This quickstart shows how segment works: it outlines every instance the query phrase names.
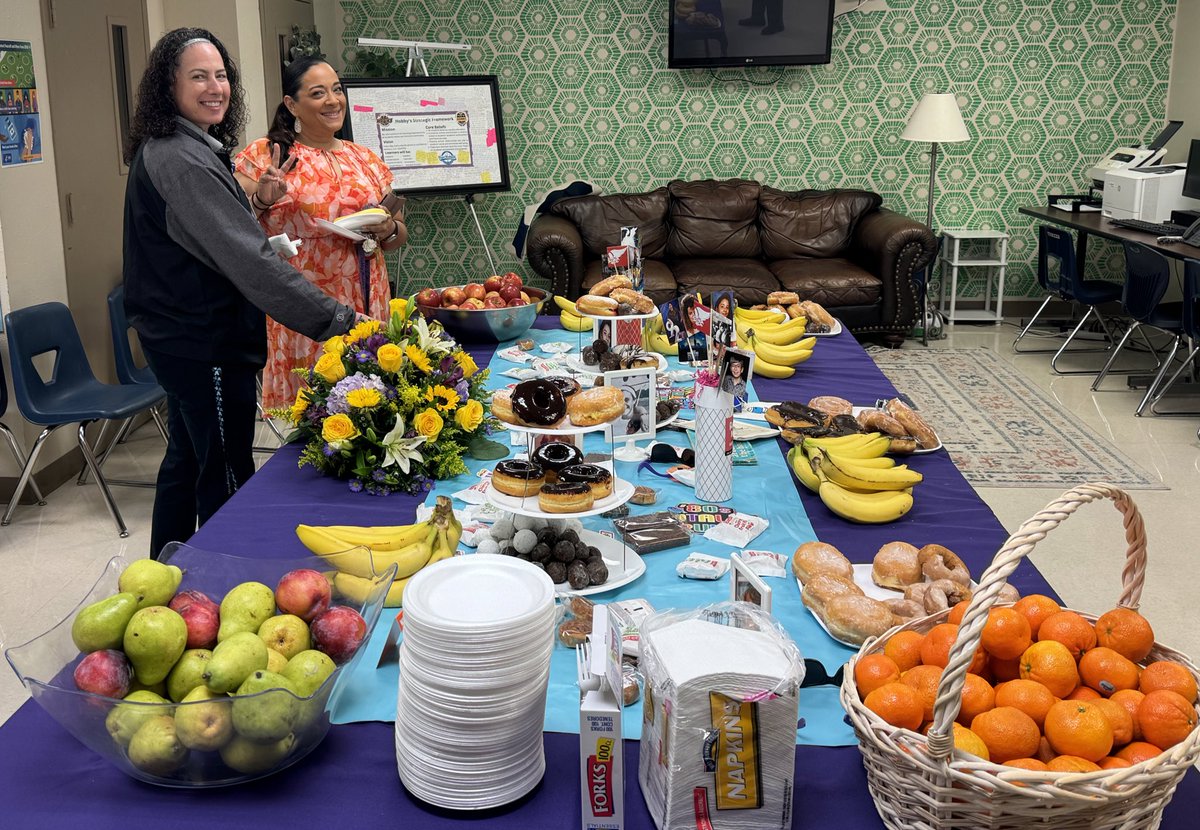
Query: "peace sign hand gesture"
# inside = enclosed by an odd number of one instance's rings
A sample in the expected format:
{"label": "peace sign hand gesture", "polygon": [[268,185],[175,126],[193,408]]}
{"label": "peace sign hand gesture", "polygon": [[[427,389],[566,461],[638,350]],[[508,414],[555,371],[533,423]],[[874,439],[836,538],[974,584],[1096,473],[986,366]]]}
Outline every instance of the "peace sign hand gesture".
{"label": "peace sign hand gesture", "polygon": [[297,156],[291,155],[281,168],[280,161],[281,149],[278,143],[272,145],[271,163],[263,173],[258,180],[256,193],[257,199],[263,206],[269,206],[287,194],[288,187],[285,177],[295,164]]}

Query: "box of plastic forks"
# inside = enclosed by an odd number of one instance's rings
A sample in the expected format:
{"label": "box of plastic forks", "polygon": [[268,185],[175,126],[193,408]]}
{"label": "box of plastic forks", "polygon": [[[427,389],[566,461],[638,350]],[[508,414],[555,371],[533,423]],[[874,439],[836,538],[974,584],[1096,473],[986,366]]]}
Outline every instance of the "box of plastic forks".
{"label": "box of plastic forks", "polygon": [[597,605],[594,610],[592,632],[586,646],[577,651],[578,677],[581,692],[580,713],[580,775],[583,830],[621,830],[624,826],[624,766],[623,762],[620,634],[617,621],[608,615],[606,605]]}

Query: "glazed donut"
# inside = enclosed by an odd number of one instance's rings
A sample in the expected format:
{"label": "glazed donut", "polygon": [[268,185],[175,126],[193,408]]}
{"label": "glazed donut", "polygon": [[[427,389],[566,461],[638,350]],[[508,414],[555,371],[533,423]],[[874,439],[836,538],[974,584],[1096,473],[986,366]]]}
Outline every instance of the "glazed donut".
{"label": "glazed donut", "polygon": [[823,618],[827,628],[832,636],[840,641],[860,645],[869,638],[880,636],[895,624],[894,614],[884,603],[862,595],[847,594],[832,598],[826,606],[826,613]]}
{"label": "glazed donut", "polygon": [[895,541],[883,545],[874,557],[872,568],[872,579],[875,584],[887,588],[902,589],[910,585],[924,580],[918,549],[914,546],[905,542]]}
{"label": "glazed donut", "polygon": [[862,589],[852,581],[828,574],[818,574],[805,583],[801,593],[802,603],[823,619],[825,615],[825,606],[835,597],[850,594],[863,595]]}
{"label": "glazed donut", "polygon": [[519,422],[513,411],[512,405],[511,392],[507,390],[500,390],[493,393],[491,401],[491,413],[502,421],[512,424],[518,424]]}
{"label": "glazed donut", "polygon": [[512,410],[519,423],[529,426],[542,428],[556,426],[562,419],[566,412],[566,402],[558,386],[544,379],[539,378],[518,383],[512,391]]}
{"label": "glazed donut", "polygon": [[799,297],[795,292],[785,291],[775,291],[769,293],[767,301],[768,306],[788,306],[800,303]]}
{"label": "glazed donut", "polygon": [[629,288],[614,288],[609,295],[610,298],[615,300],[619,303],[625,303],[632,307],[637,314],[645,314],[649,313],[655,309],[655,304],[650,298]]}
{"label": "glazed donut", "polygon": [[582,296],[575,301],[577,310],[582,313],[594,316],[615,316],[619,305],[617,301],[605,296],[589,294]]}
{"label": "glazed donut", "polygon": [[904,437],[909,435],[907,429],[897,420],[882,410],[874,409],[868,409],[860,412],[855,418],[858,424],[866,431],[877,431],[892,437]]}
{"label": "glazed donut", "polygon": [[996,602],[1000,604],[1009,604],[1017,602],[1021,597],[1019,590],[1014,587],[1009,583],[1005,583],[1001,588],[997,598]]}
{"label": "glazed donut", "polygon": [[616,289],[632,289],[632,281],[628,276],[622,275],[615,275],[599,282],[589,289],[589,294],[600,297],[608,297]]}
{"label": "glazed donut", "polygon": [[802,583],[806,583],[818,574],[825,573],[851,581],[853,580],[853,567],[847,558],[834,546],[823,542],[814,541],[801,544],[793,554],[791,566],[794,574]]}
{"label": "glazed donut", "polygon": [[923,605],[914,600],[904,599],[891,599],[884,602],[896,617],[906,621],[914,618],[926,616],[926,612]]}
{"label": "glazed donut", "polygon": [[533,453],[531,460],[544,469],[547,483],[556,483],[559,479],[559,474],[564,468],[582,463],[584,457],[582,451],[573,444],[562,441],[552,441],[538,447]]}
{"label": "glazed donut", "polygon": [[492,486],[498,491],[507,495],[523,498],[537,494],[545,484],[546,478],[543,468],[535,463],[522,460],[506,460],[496,465],[491,478]]}
{"label": "glazed donut", "polygon": [[806,406],[828,414],[831,416],[852,414],[852,403],[844,398],[833,396],[820,396],[812,398]]}
{"label": "glazed donut", "polygon": [[623,392],[615,387],[593,387],[571,397],[567,404],[567,410],[572,424],[576,426],[591,426],[610,422],[621,416],[625,409],[625,401]]}
{"label": "glazed donut", "polygon": [[939,444],[939,439],[933,429],[925,422],[923,418],[898,398],[893,398],[887,402],[886,411],[901,424],[909,435],[913,436],[921,447],[926,449],[935,447]]}
{"label": "glazed donut", "polygon": [[609,471],[597,465],[581,463],[566,467],[559,472],[559,481],[566,483],[582,483],[588,485],[595,500],[599,500],[610,496],[613,491],[613,476]]}
{"label": "glazed donut", "polygon": [[570,377],[558,375],[546,377],[546,380],[558,387],[564,398],[568,399],[573,395],[577,394],[581,389],[579,382]]}
{"label": "glazed donut", "polygon": [[971,577],[969,570],[965,564],[958,556],[948,549],[940,545],[928,544],[921,548],[918,554],[922,572],[928,580],[933,581],[944,579],[951,580],[965,586],[970,585]]}
{"label": "glazed donut", "polygon": [[891,442],[888,451],[891,454],[910,454],[916,451],[919,447],[916,439],[910,436],[905,436],[901,437],[895,436],[891,436]]}
{"label": "glazed donut", "polygon": [[544,485],[538,493],[539,507],[542,511],[549,513],[574,513],[590,510],[595,502],[590,486],[583,483],[560,483]]}

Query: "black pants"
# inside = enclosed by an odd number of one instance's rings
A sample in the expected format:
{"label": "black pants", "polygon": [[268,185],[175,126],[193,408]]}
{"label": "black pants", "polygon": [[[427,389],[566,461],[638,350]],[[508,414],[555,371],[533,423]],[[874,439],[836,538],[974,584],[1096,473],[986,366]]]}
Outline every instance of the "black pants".
{"label": "black pants", "polygon": [[148,363],[167,394],[169,441],[158,475],[152,521],[151,556],[156,558],[169,541],[186,542],[254,472],[252,452],[257,395],[256,384],[257,367],[245,364],[215,365],[143,349]]}
{"label": "black pants", "polygon": [[752,0],[751,18],[759,22],[764,22],[770,25],[782,27],[783,4],[782,0]]}

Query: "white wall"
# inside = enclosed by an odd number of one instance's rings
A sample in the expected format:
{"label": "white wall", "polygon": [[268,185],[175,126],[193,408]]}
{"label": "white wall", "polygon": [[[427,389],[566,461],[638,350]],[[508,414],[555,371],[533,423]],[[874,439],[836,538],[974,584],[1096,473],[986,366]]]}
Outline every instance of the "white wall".
{"label": "white wall", "polygon": [[1200,2],[1196,0],[1181,0],[1177,3],[1174,39],[1175,45],[1172,56],[1170,82],[1167,105],[1167,118],[1175,120],[1183,120],[1184,124],[1179,133],[1169,142],[1167,160],[1174,162],[1186,162],[1191,139],[1200,138],[1200,49],[1188,48],[1200,42]]}

